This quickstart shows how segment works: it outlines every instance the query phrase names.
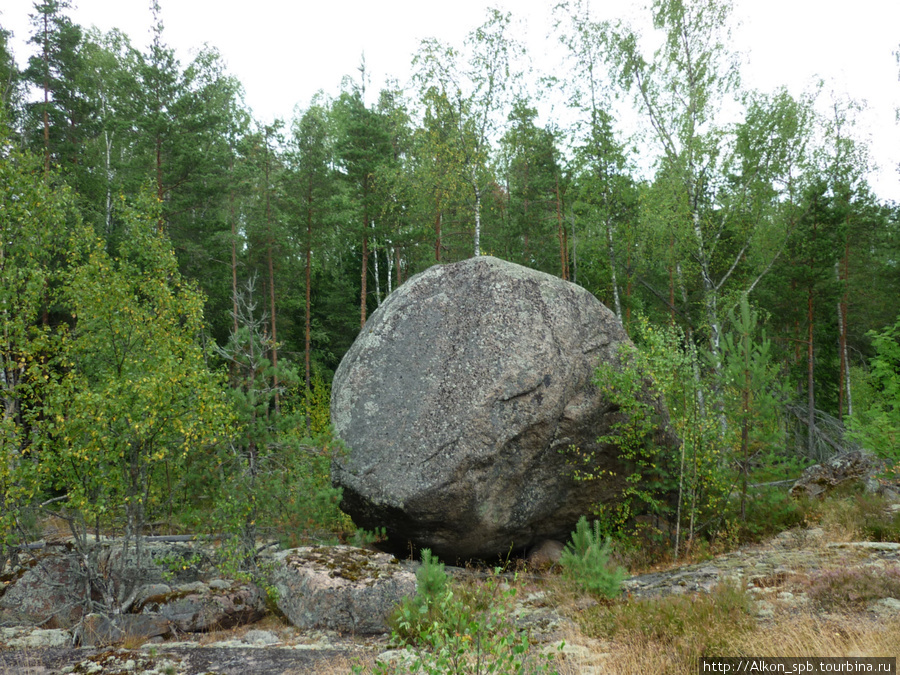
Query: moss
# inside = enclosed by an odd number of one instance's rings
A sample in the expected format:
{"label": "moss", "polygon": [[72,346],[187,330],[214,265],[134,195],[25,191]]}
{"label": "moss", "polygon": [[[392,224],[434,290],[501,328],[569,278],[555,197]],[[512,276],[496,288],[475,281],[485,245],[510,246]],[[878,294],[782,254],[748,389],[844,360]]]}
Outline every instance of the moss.
{"label": "moss", "polygon": [[[341,578],[352,582],[369,581],[374,581],[382,577],[382,569],[373,559],[381,554],[365,549],[341,549],[316,547],[309,552],[297,558],[297,564],[311,563],[329,570],[329,577],[334,578]],[[399,565],[399,560],[393,558],[387,563]]]}
{"label": "moss", "polygon": [[183,598],[194,595],[203,594],[197,591],[172,591],[172,592],[150,596],[139,603],[135,604],[134,609],[132,613],[141,614],[145,609],[149,612],[155,613],[159,611],[161,607]]}

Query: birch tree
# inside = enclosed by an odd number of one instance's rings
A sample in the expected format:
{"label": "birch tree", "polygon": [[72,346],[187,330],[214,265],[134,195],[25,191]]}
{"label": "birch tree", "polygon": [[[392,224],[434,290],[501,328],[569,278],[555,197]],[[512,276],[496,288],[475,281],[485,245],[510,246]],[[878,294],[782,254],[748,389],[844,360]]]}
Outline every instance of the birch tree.
{"label": "birch tree", "polygon": [[455,49],[432,38],[423,42],[413,61],[416,70],[414,76],[428,114],[444,121],[453,131],[445,147],[435,150],[449,157],[468,192],[474,231],[473,256],[481,255],[482,206],[489,179],[488,165],[491,145],[497,135],[498,123],[511,100],[519,74],[515,72],[517,57],[523,53],[522,47],[510,35],[511,14],[490,9],[486,22],[469,34],[465,42],[467,58]]}

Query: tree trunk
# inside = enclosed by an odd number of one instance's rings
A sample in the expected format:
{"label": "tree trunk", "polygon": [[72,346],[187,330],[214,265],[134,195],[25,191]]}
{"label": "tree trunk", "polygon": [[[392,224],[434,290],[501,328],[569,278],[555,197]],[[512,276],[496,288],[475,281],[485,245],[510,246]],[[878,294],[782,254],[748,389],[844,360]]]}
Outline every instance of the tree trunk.
{"label": "tree trunk", "polygon": [[474,256],[477,257],[481,255],[480,239],[481,231],[481,192],[477,187],[475,190],[475,203],[474,210],[475,222],[474,245]]}
{"label": "tree trunk", "polygon": [[[237,235],[236,230],[236,223],[234,203],[234,192],[232,188],[229,195],[229,212],[231,232],[231,257],[233,316],[233,332],[236,337],[238,331],[238,304],[237,271],[236,242]],[[231,167],[232,180],[234,173],[234,159],[232,154],[231,163]]]}
{"label": "tree trunk", "polygon": [[[312,237],[312,179],[309,180],[307,192],[307,229],[305,279],[305,381],[307,391],[311,390],[311,259]],[[310,426],[308,418],[306,426]]]}
{"label": "tree trunk", "polygon": [[616,315],[620,322],[623,318],[620,298],[618,289],[617,280],[615,254],[612,230],[612,224],[608,215],[605,224],[608,255],[611,274],[611,279]]}
{"label": "tree trunk", "polygon": [[817,223],[813,222],[813,233],[808,262],[810,278],[807,287],[807,312],[808,328],[807,351],[807,367],[808,431],[807,449],[808,455],[811,459],[815,458],[815,404],[814,381],[814,300],[813,275],[814,271],[813,260],[817,236]]}
{"label": "tree trunk", "polygon": [[750,417],[751,376],[750,367],[750,336],[747,332],[742,335],[742,349],[744,360],[744,384],[742,392],[741,448],[742,465],[742,479],[741,504],[740,508],[742,521],[746,522],[746,505],[750,454],[749,441]]}
{"label": "tree trunk", "polygon": [[[162,136],[157,132],[155,140],[156,162],[156,177],[157,199],[161,205],[164,196],[163,173],[162,148]],[[161,233],[165,227],[165,222],[161,213],[158,223],[158,229]]]}
{"label": "tree trunk", "polygon": [[814,383],[814,345],[813,341],[814,327],[814,302],[812,285],[808,286],[808,329],[807,352],[807,365],[808,423],[808,434],[807,449],[808,455],[811,459],[815,458],[815,406]]}
{"label": "tree trunk", "polygon": [[43,85],[44,93],[43,121],[44,129],[44,147],[45,153],[44,176],[45,180],[49,178],[50,164],[49,116],[48,112],[49,104],[49,37],[48,14],[45,12],[43,16],[44,28],[43,53],[44,71],[44,81]]}
{"label": "tree trunk", "polygon": [[845,405],[848,415],[852,415],[852,404],[848,352],[848,294],[850,245],[848,232],[845,241],[845,248],[843,261],[836,264],[838,280],[842,287],[841,299],[838,304],[838,315],[840,354],[839,397],[839,418],[842,422]]}
{"label": "tree trunk", "polygon": [[441,240],[442,220],[441,200],[439,193],[436,197],[435,237],[435,261],[440,264],[441,258],[441,248],[442,244]]}
{"label": "tree trunk", "polygon": [[374,268],[374,275],[376,295],[376,307],[380,306],[382,301],[381,296],[380,277],[377,240],[373,237],[372,242],[372,256]]}
{"label": "tree trunk", "polygon": [[561,201],[559,186],[559,180],[557,175],[556,180],[556,209],[558,225],[558,235],[560,247],[561,269],[561,278],[567,281],[569,277],[567,249],[567,242],[565,234],[565,229],[562,216]]}
{"label": "tree trunk", "polygon": [[365,326],[366,318],[367,280],[368,245],[368,238],[366,233],[364,232],[362,240],[362,253],[361,276],[361,292],[360,301],[361,323],[361,329]]}
{"label": "tree trunk", "polygon": [[273,383],[275,394],[275,412],[278,413],[280,409],[279,384],[278,373],[278,354],[276,320],[275,287],[273,252],[273,239],[271,229],[270,186],[269,131],[267,127],[265,142],[266,146],[265,165],[265,189],[267,248],[267,259],[269,278],[270,312],[271,328],[271,358],[273,370]]}
{"label": "tree trunk", "polygon": [[626,286],[625,295],[626,299],[625,318],[625,328],[627,333],[630,326],[631,314],[632,277],[632,248],[629,244],[626,259]]}
{"label": "tree trunk", "polygon": [[669,297],[670,319],[670,323],[674,326],[676,322],[675,307],[675,285],[674,262],[674,247],[675,241],[673,236],[670,240],[670,258],[668,267],[669,279]]}
{"label": "tree trunk", "polygon": [[392,246],[389,245],[385,247],[385,257],[387,266],[386,279],[387,282],[386,297],[390,296],[393,289],[392,284],[394,259]]}

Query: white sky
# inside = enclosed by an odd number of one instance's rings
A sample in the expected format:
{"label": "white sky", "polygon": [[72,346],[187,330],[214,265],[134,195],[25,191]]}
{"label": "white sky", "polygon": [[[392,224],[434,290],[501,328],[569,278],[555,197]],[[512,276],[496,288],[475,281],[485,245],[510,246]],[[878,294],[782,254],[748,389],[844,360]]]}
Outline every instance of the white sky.
{"label": "white sky", "polygon": [[[535,67],[552,68],[552,59],[545,56],[544,37],[553,25],[549,15],[556,0],[454,0],[448,4],[413,0],[160,0],[167,43],[175,48],[184,65],[203,42],[219,48],[230,70],[245,87],[247,102],[260,121],[291,117],[295,106],[305,107],[318,89],[336,95],[344,75],[358,77],[357,68],[364,51],[374,91],[390,76],[407,83],[411,58],[422,38],[433,36],[456,45],[485,18],[488,5],[509,9],[523,22]],[[900,107],[900,69],[892,53],[900,48],[900,2],[893,0],[735,0],[735,17],[740,23],[734,34],[734,47],[747,58],[742,73],[745,87],[771,91],[784,84],[796,95],[823,77],[829,90],[869,103],[857,122],[871,140],[872,156],[881,169],[871,180],[880,197],[900,201],[900,128],[895,121],[895,109]],[[150,0],[76,0],[72,18],[81,25],[123,29],[139,49],[150,41]],[[1,0],[0,25],[15,32],[13,47],[21,63],[31,51],[24,43],[30,32],[27,15],[32,12],[33,0]],[[641,0],[593,0],[595,12],[603,18],[634,16]]]}

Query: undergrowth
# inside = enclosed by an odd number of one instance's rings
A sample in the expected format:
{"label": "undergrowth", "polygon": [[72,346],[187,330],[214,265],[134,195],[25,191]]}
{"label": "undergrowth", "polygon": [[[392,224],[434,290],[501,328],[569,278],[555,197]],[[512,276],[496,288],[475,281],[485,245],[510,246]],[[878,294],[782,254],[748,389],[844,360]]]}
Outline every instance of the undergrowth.
{"label": "undergrowth", "polygon": [[[676,595],[659,598],[627,599],[607,604],[600,604],[578,614],[576,618],[584,636],[665,652],[667,661],[672,665],[671,671],[695,669],[700,656],[730,655],[731,646],[739,635],[755,630],[756,621],[752,614],[752,600],[746,588],[722,583],[707,594]],[[673,664],[681,664],[677,669]]]}
{"label": "undergrowth", "polygon": [[841,568],[822,572],[811,577],[808,583],[808,596],[819,608],[828,611],[858,610],[863,608],[871,602],[885,598],[900,598],[900,569],[894,568],[883,569],[879,568]]}
{"label": "undergrowth", "polygon": [[539,654],[532,649],[527,633],[518,629],[513,618],[517,588],[499,576],[499,569],[485,580],[465,584],[452,582],[440,561],[426,549],[422,553],[422,564],[417,573],[417,594],[403,601],[389,618],[393,644],[406,650],[398,660],[376,664],[374,671],[377,675],[398,675],[402,673],[425,673],[429,675],[488,675],[553,673],[553,657]]}
{"label": "undergrowth", "polygon": [[592,529],[583,515],[579,520],[570,542],[566,546],[561,555],[560,562],[564,577],[584,591],[606,598],[612,598],[618,595],[621,589],[621,583],[627,573],[623,568],[615,566],[610,562],[610,539],[603,537],[599,521],[594,521]]}

